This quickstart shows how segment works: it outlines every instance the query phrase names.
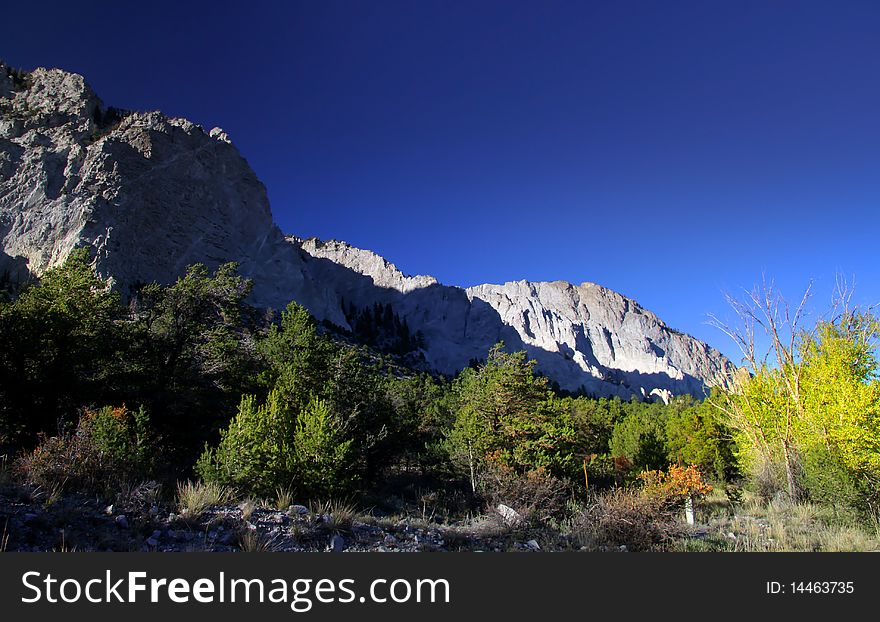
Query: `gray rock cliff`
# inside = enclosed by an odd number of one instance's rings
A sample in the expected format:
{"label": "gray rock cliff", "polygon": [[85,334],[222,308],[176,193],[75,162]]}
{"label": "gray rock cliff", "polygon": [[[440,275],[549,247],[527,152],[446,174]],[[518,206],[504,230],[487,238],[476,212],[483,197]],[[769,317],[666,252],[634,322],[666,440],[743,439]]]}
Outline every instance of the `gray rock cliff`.
{"label": "gray rock cliff", "polygon": [[510,349],[524,349],[538,361],[538,369],[567,389],[603,395],[668,397],[676,393],[702,394],[707,387],[725,384],[734,367],[721,354],[700,341],[673,330],[635,302],[595,284],[513,282],[465,289],[443,285],[431,276],[408,276],[377,254],[341,242],[285,237],[274,224],[264,187],[221,129],[205,130],[189,121],[155,112],[128,112],[106,107],[81,76],[57,69],[36,69],[24,82],[13,80],[6,67],[0,66],[0,271],[17,278],[30,273],[37,276],[64,261],[74,247],[91,247],[98,269],[126,295],[147,281],[172,282],[192,263],[240,262],[242,273],[254,280],[253,304],[281,309],[293,299],[307,307],[317,318],[350,329],[344,306],[363,308],[379,303],[391,305],[395,313],[424,336],[424,346],[414,359],[427,369],[453,374],[474,359],[483,358],[492,344],[502,339]]}

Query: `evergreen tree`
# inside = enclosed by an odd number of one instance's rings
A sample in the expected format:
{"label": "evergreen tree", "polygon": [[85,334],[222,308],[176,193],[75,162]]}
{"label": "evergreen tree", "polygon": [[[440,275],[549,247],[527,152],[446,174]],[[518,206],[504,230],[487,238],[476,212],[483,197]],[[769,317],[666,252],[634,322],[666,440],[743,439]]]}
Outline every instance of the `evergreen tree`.
{"label": "evergreen tree", "polygon": [[47,271],[38,284],[27,286],[16,301],[0,305],[0,404],[0,425],[8,436],[30,438],[39,432],[54,433],[60,421],[73,421],[80,406],[90,401],[110,402],[118,387],[117,353],[119,346],[121,309],[118,295],[95,272],[86,248],[73,251],[63,265]]}

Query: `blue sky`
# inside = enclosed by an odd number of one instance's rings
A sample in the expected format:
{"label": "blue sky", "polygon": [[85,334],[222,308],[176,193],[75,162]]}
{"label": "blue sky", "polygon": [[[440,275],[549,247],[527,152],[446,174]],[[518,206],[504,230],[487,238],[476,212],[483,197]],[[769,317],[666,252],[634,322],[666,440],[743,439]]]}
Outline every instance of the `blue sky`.
{"label": "blue sky", "polygon": [[793,299],[815,279],[814,314],[826,308],[837,272],[856,276],[858,303],[880,303],[880,264],[877,260],[880,184],[880,4],[873,2],[462,2],[351,2],[38,3],[6,5],[0,29],[0,55],[16,67],[57,66],[83,73],[107,104],[134,109],[160,109],[210,127],[223,126],[267,187],[277,222],[289,234],[343,239],[382,254],[406,272],[433,274],[446,283],[462,285],[523,279],[597,282],[632,297],[672,325],[735,355],[728,338],[705,324],[707,313],[728,314],[721,292],[752,286],[766,273]]}

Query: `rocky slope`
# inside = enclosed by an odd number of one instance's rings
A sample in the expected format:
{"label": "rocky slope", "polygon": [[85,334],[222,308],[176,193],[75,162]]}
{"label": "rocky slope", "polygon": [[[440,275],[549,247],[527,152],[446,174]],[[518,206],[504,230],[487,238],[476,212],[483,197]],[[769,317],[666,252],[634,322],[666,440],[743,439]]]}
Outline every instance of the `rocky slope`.
{"label": "rocky slope", "polygon": [[511,348],[527,350],[540,369],[564,388],[599,395],[641,396],[702,393],[706,387],[724,384],[733,366],[715,350],[668,327],[633,301],[595,284],[517,282],[464,289],[442,285],[430,276],[409,277],[378,255],[340,242],[285,237],[273,223],[265,188],[219,127],[208,131],[184,119],[170,118],[158,112],[132,113],[106,107],[81,76],[56,69],[37,69],[22,79],[0,65],[0,271],[18,279],[61,263],[75,246],[91,246],[99,270],[127,294],[146,281],[172,282],[191,263],[202,262],[212,266],[231,260],[240,262],[242,273],[254,279],[253,304],[279,308],[296,299],[318,317],[350,330],[348,309],[385,304],[424,338],[424,346],[410,358],[426,368],[451,374],[482,356],[500,339]]}

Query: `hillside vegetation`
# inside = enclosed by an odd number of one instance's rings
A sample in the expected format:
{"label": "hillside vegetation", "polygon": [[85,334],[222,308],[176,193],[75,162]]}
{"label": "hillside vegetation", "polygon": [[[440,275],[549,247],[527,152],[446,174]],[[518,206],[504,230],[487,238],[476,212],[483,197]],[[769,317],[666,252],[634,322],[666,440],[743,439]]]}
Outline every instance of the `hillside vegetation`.
{"label": "hillside vegetation", "polygon": [[[292,302],[279,316],[255,310],[244,303],[251,284],[229,263],[212,272],[196,264],[172,286],[146,285],[127,304],[96,274],[84,249],[35,283],[14,291],[7,285],[0,301],[0,424],[3,548],[56,548],[59,532],[66,546],[85,507],[96,522],[105,504],[129,510],[109,528],[134,530],[127,538],[98,542],[82,529],[78,548],[166,548],[160,543],[184,528],[216,535],[204,548],[272,549],[357,548],[356,531],[396,543],[416,525],[424,532],[419,549],[514,548],[604,550],[826,550],[874,548],[880,497],[880,385],[876,377],[877,319],[869,313],[847,310],[780,345],[778,364],[754,361],[752,372],[741,371],[732,392],[715,391],[704,400],[678,396],[667,404],[565,395],[553,390],[522,352],[506,352],[502,343],[452,379],[421,374],[403,368],[393,354],[354,344]],[[696,525],[684,523],[685,509],[696,503]],[[260,520],[269,525],[271,536],[255,528]]]}

